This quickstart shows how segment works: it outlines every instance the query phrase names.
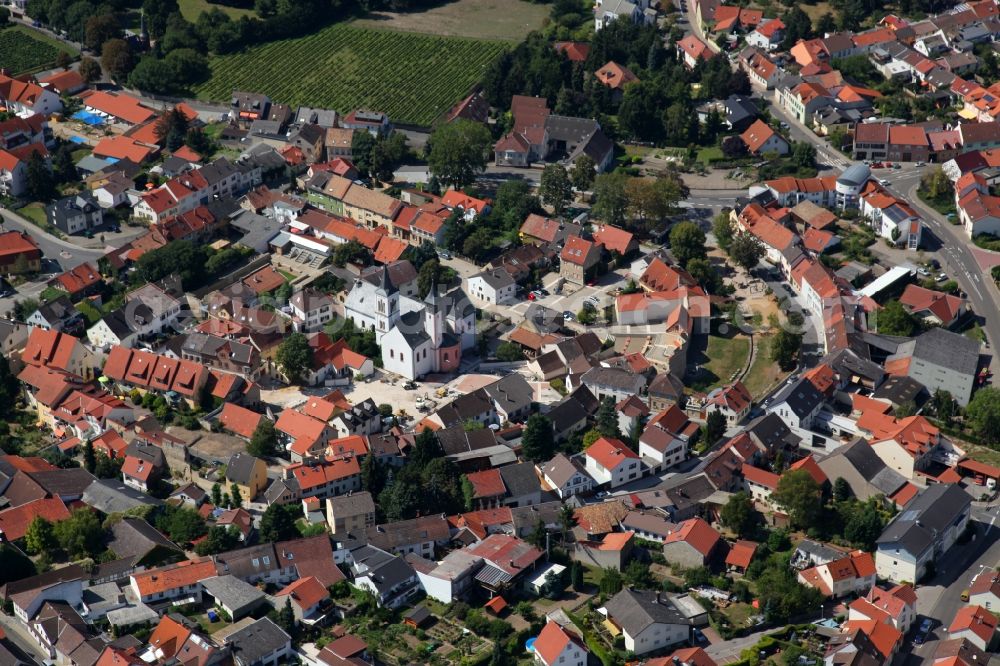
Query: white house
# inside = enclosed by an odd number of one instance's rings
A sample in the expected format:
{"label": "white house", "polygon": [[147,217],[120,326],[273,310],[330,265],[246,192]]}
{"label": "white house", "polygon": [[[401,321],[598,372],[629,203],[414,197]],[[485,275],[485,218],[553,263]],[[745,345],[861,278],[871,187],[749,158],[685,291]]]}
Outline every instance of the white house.
{"label": "white house", "polygon": [[629,482],[636,480],[642,476],[642,464],[638,456],[621,441],[613,438],[601,437],[585,450],[586,470],[595,481],[597,485],[609,484],[612,489]]}
{"label": "white house", "polygon": [[332,320],[335,315],[333,298],[321,292],[307,288],[297,292],[290,298],[289,303],[292,315],[292,324],[296,331],[313,332],[321,329],[323,325]]}
{"label": "white house", "polygon": [[684,642],[689,640],[691,631],[690,620],[675,604],[672,598],[665,594],[657,591],[650,591],[623,589],[606,603],[605,607],[598,611],[607,616],[608,620],[620,628],[624,639],[626,650],[638,656]]}
{"label": "white house", "polygon": [[786,387],[774,397],[768,411],[777,414],[792,432],[809,441],[811,437],[811,429],[815,418],[820,411],[825,402],[825,398],[808,379],[801,378]]}
{"label": "white house", "polygon": [[895,516],[877,540],[875,558],[878,577],[892,581],[916,583],[924,577],[929,563],[941,560],[966,528],[971,510],[971,496],[959,486],[948,484],[933,484],[924,489],[906,505],[906,510]]}
{"label": "white house", "polygon": [[538,465],[539,471],[546,482],[556,493],[563,500],[577,494],[590,492],[594,486],[594,479],[589,476],[585,470],[579,463],[563,454],[559,453],[546,463]]}
{"label": "white house", "polygon": [[502,268],[497,268],[483,271],[468,278],[466,284],[466,291],[472,297],[482,302],[496,305],[511,302],[515,297],[517,290],[517,284],[508,272]]}
{"label": "white house", "polygon": [[557,622],[548,619],[547,624],[539,634],[532,647],[535,663],[544,666],[586,666],[588,653],[580,637],[564,628]]}
{"label": "white house", "polygon": [[649,0],[596,0],[593,10],[595,18],[595,31],[599,31],[613,21],[621,19],[628,20],[634,23],[643,23],[650,25],[655,21],[656,13],[649,5]]}

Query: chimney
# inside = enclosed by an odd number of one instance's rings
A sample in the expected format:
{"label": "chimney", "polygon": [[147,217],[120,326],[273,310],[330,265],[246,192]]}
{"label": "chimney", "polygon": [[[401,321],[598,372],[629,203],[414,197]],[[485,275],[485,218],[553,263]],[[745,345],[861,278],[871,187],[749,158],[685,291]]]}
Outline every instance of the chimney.
{"label": "chimney", "polygon": [[657,589],[655,601],[654,603],[659,604],[661,600],[661,592]]}

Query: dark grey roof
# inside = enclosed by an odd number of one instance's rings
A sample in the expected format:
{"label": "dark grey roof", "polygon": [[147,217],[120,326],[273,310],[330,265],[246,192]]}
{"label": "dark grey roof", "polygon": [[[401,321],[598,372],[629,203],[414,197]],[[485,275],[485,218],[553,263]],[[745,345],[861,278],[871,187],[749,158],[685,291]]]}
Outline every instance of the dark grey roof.
{"label": "dark grey roof", "polygon": [[129,517],[124,517],[111,527],[113,538],[107,547],[120,558],[136,557],[140,559],[156,548],[162,548],[180,553],[181,549],[147,522],[139,518]]}
{"label": "dark grey roof", "polygon": [[680,512],[689,508],[693,505],[698,505],[717,490],[703,473],[692,477],[686,478],[678,484],[663,488],[671,500],[676,512]]}
{"label": "dark grey roof", "polygon": [[763,446],[772,452],[783,446],[794,447],[802,440],[792,433],[790,429],[780,417],[773,413],[769,413],[752,421],[746,428],[748,433]]}
{"label": "dark grey roof", "polygon": [[422,326],[422,316],[421,312],[411,311],[400,316],[397,326],[410,350],[416,349],[429,340],[429,337]]}
{"label": "dark grey roof", "polygon": [[53,323],[69,320],[80,316],[79,312],[71,302],[67,296],[61,296],[46,303],[41,304],[36,310],[44,320],[48,322]]}
{"label": "dark grey roof", "polygon": [[569,144],[579,144],[600,130],[599,123],[593,119],[556,115],[549,115],[545,121],[545,127],[550,141],[563,141]]}
{"label": "dark grey roof", "polygon": [[88,214],[100,210],[99,204],[90,192],[83,192],[62,198],[50,204],[46,208],[46,212],[48,217],[57,221],[64,221],[70,217],[82,214]]}
{"label": "dark grey roof", "polygon": [[487,428],[466,431],[462,425],[455,425],[436,432],[438,440],[447,456],[494,447],[499,443],[493,431]]}
{"label": "dark grey roof", "polygon": [[978,369],[979,359],[980,343],[966,336],[939,327],[935,327],[917,336],[913,350],[913,357],[967,375],[974,375]]}
{"label": "dark grey roof", "polygon": [[517,463],[517,464],[500,467],[499,472],[510,497],[515,498],[540,492],[541,486],[533,464],[528,462]]}
{"label": "dark grey roof", "polygon": [[82,468],[70,468],[39,472],[31,472],[30,477],[49,493],[53,495],[67,496],[82,495],[96,479],[93,474]]}
{"label": "dark grey roof", "polygon": [[440,408],[437,413],[446,427],[463,424],[466,420],[473,419],[492,410],[492,406],[485,391],[478,390],[468,394],[457,397],[456,399]]}
{"label": "dark grey roof", "polygon": [[360,515],[366,513],[374,513],[375,509],[375,505],[371,494],[367,491],[361,491],[333,497],[328,499],[329,507],[335,514],[346,515]]}
{"label": "dark grey roof", "polygon": [[648,395],[675,400],[681,399],[684,395],[684,385],[680,378],[671,373],[659,373],[651,381],[648,388]]}
{"label": "dark grey roof", "polygon": [[262,657],[290,644],[291,640],[290,636],[269,619],[265,617],[227,636],[225,641],[233,646],[233,653],[238,663],[250,665],[255,663]]}
{"label": "dark grey roof", "polygon": [[126,486],[120,479],[99,479],[91,482],[83,493],[82,500],[85,504],[106,514],[125,512],[130,509],[142,506],[157,506],[163,503],[159,500],[154,498],[145,493]]}
{"label": "dark grey roof", "polygon": [[264,593],[255,586],[231,575],[223,575],[205,579],[201,582],[207,592],[214,598],[229,608],[235,610],[240,610],[261,602],[265,599]]}
{"label": "dark grey roof", "polygon": [[583,374],[581,381],[585,386],[606,387],[618,391],[622,391],[638,395],[646,385],[646,378],[642,375],[617,368],[594,367]]}
{"label": "dark grey roof", "polygon": [[415,571],[410,564],[401,557],[387,552],[379,548],[365,545],[351,552],[355,564],[353,568],[359,576],[368,576],[379,593],[385,595],[415,576]]}
{"label": "dark grey roof", "polygon": [[557,525],[559,521],[559,515],[563,505],[560,501],[549,501],[529,506],[517,507],[511,507],[511,513],[512,521],[515,532],[515,536],[524,537],[535,529],[539,521],[546,525]]}
{"label": "dark grey roof", "polygon": [[867,442],[860,438],[836,450],[832,455],[820,462],[821,466],[824,461],[837,457],[841,457],[866,481],[884,495],[889,496],[906,483],[906,479],[896,471],[886,466]]}
{"label": "dark grey roof", "polygon": [[[823,360],[841,377],[849,378],[855,376],[870,380],[876,385],[880,383],[885,375],[884,369],[878,364],[866,358],[861,357],[854,351],[850,349],[842,349]],[[873,342],[868,333],[861,333],[864,339],[869,345]],[[885,339],[880,337],[879,343],[889,343]]]}
{"label": "dark grey roof", "polygon": [[483,388],[486,393],[496,404],[498,408],[508,413],[530,406],[533,400],[533,391],[523,376],[517,373],[511,373],[498,381]]}
{"label": "dark grey roof", "polygon": [[515,284],[514,280],[506,270],[498,268],[482,271],[472,277],[479,277],[488,285],[494,289],[501,289]]}
{"label": "dark grey roof", "polygon": [[724,101],[726,113],[726,121],[733,126],[738,126],[746,120],[756,118],[760,113],[758,105],[755,99],[747,96],[732,95]]}
{"label": "dark grey roof", "polygon": [[365,536],[369,544],[384,550],[389,551],[399,548],[429,542],[447,543],[450,533],[450,528],[447,520],[443,514],[421,517],[377,525],[365,530]]}
{"label": "dark grey roof", "polygon": [[636,636],[653,624],[690,625],[689,621],[672,603],[667,594],[650,591],[624,589],[609,600],[605,605],[609,616],[631,636]]}
{"label": "dark grey roof", "polygon": [[226,481],[235,482],[245,484],[249,482],[255,465],[258,459],[253,456],[243,452],[238,452],[229,459],[226,470]]}
{"label": "dark grey roof", "polygon": [[777,405],[783,403],[787,404],[794,414],[801,418],[809,414],[819,405],[825,401],[824,397],[808,379],[801,378],[783,389],[774,399],[772,404]]}
{"label": "dark grey roof", "polygon": [[938,537],[964,513],[969,511],[971,504],[971,496],[957,484],[934,484],[920,491],[889,524],[876,542],[880,548],[897,548],[917,557],[933,545]]}
{"label": "dark grey roof", "polygon": [[912,402],[918,407],[924,403],[929,396],[923,384],[914,379],[904,376],[889,376],[873,393],[872,398],[887,400],[896,406],[908,402]]}
{"label": "dark grey roof", "polygon": [[229,551],[216,556],[216,562],[220,572],[231,574],[244,580],[262,577],[273,571],[280,569],[281,565],[272,542]]}
{"label": "dark grey roof", "polygon": [[290,492],[294,495],[298,494],[300,490],[298,481],[294,477],[290,479],[275,479],[266,489],[264,495],[266,500],[269,505],[278,502],[286,492]]}
{"label": "dark grey roof", "polygon": [[553,407],[546,415],[550,420],[553,426],[554,434],[559,435],[565,432],[569,429],[587,418],[590,415],[581,402],[572,396],[567,396]]}

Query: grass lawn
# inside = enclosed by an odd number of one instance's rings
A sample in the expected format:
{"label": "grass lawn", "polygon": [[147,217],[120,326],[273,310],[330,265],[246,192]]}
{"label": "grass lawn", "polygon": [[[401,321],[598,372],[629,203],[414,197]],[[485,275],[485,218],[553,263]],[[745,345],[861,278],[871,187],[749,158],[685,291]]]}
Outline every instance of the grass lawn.
{"label": "grass lawn", "polygon": [[243,16],[252,16],[256,13],[251,9],[239,8],[210,2],[207,0],[178,0],[180,11],[184,18],[192,23],[196,22],[201,13],[216,7],[233,19],[238,19]]}
{"label": "grass lawn", "polygon": [[88,147],[82,147],[72,151],[71,154],[74,163],[92,153],[92,149]]}
{"label": "grass lawn", "polygon": [[43,204],[36,202],[27,205],[17,211],[22,216],[28,219],[35,224],[43,228],[47,228],[50,226],[46,218],[45,210]]}
{"label": "grass lawn", "polygon": [[770,358],[770,336],[757,336],[758,351],[743,382],[750,393],[754,398],[761,396],[779,380],[788,374],[782,371]]}
{"label": "grass lawn", "polygon": [[52,286],[48,286],[40,293],[39,298],[42,302],[50,302],[62,296],[68,296],[67,292],[61,289]]}
{"label": "grass lawn", "polygon": [[720,611],[727,617],[734,628],[742,628],[747,626],[747,619],[752,616],[758,613],[749,603],[735,603]]}
{"label": "grass lawn", "polygon": [[748,337],[742,334],[724,336],[714,333],[707,337],[707,344],[703,342],[700,349],[696,348],[695,361],[701,367],[696,376],[685,378],[685,384],[696,391],[706,391],[729,382],[732,375],[745,367],[750,352],[750,342]]}
{"label": "grass lawn", "polygon": [[296,277],[295,275],[287,271],[280,269],[276,269],[277,272],[284,277],[287,281],[292,282]]}
{"label": "grass lawn", "polygon": [[720,159],[724,157],[721,148],[717,146],[704,147],[698,151],[697,160],[708,166],[710,159]]}
{"label": "grass lawn", "polygon": [[989,448],[985,446],[974,444],[966,441],[962,446],[966,451],[969,458],[987,464],[1000,467],[1000,451]]}
{"label": "grass lawn", "polygon": [[305,37],[267,43],[236,53],[210,59],[212,77],[196,89],[201,99],[220,101],[228,100],[233,89],[255,90],[285,104],[318,106],[345,112],[360,108],[382,111],[398,122],[429,126],[467,93],[480,79],[486,67],[509,46],[505,42],[434,36],[361,28],[356,23],[331,25]]}
{"label": "grass lawn", "polygon": [[530,32],[541,28],[550,11],[548,4],[519,0],[453,0],[421,11],[403,12],[377,11],[355,23],[360,27],[377,28],[446,36],[464,37],[519,42]]}

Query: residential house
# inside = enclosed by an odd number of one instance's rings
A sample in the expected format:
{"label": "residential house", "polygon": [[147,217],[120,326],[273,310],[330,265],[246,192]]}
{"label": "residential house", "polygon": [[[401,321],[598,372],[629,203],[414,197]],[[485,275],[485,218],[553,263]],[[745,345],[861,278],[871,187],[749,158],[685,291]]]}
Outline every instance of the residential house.
{"label": "residential house", "polygon": [[466,279],[466,291],[472,297],[482,302],[495,305],[506,304],[514,300],[518,289],[518,285],[509,272],[501,268],[482,271]]}
{"label": "residential house", "polygon": [[137,599],[143,603],[157,605],[189,598],[200,603],[202,590],[201,581],[217,575],[216,563],[210,558],[200,558],[134,573],[130,577],[130,585]]}
{"label": "residential house", "polygon": [[989,652],[994,652],[997,644],[997,632],[998,620],[996,616],[981,606],[970,606],[960,608],[948,628],[948,634],[954,639],[965,639],[980,649]]}
{"label": "residential house", "polygon": [[560,275],[568,281],[578,285],[584,285],[592,276],[595,268],[600,259],[600,247],[594,242],[588,241],[578,236],[568,237],[560,253]]}
{"label": "residential house", "polygon": [[549,619],[532,646],[535,663],[541,666],[587,666],[588,658],[588,651],[584,645],[581,637],[553,620]]}
{"label": "residential house", "polygon": [[654,471],[666,470],[682,462],[687,458],[691,439],[699,430],[698,425],[692,422],[678,405],[674,404],[652,417],[639,437],[639,454]]}
{"label": "residential house", "polygon": [[267,471],[267,465],[263,460],[242,452],[238,452],[230,457],[226,469],[226,478],[227,486],[235,483],[244,502],[253,502],[268,484]]}
{"label": "residential house", "polygon": [[664,593],[640,590],[623,589],[608,601],[600,612],[622,632],[625,644],[625,649],[638,656],[689,641],[691,630],[691,622],[675,603],[672,597]]}
{"label": "residential house", "polygon": [[692,518],[679,524],[663,541],[663,554],[667,561],[674,565],[686,568],[692,568],[706,565],[713,557],[722,540],[721,535],[701,518]]}
{"label": "residential house", "polygon": [[293,658],[295,653],[290,636],[268,618],[264,617],[225,636],[225,643],[231,647],[235,663],[244,666],[269,666],[284,663]]}
{"label": "residential house", "polygon": [[785,155],[791,150],[787,141],[762,120],[758,120],[739,136],[746,146],[749,153],[756,156],[767,154]]}
{"label": "residential house", "polygon": [[362,491],[326,498],[326,516],[330,531],[336,538],[348,534],[363,534],[367,529],[375,527],[375,505],[370,492]]}
{"label": "residential house", "polygon": [[947,484],[934,484],[920,491],[906,506],[906,510],[893,518],[876,542],[875,562],[878,576],[898,583],[906,581],[916,583],[923,578],[929,565],[945,555],[965,529],[970,515],[971,497],[958,486]]}
{"label": "residential house", "polygon": [[324,618],[325,614],[324,608],[330,605],[331,597],[325,586],[312,576],[305,576],[291,583],[274,595],[279,603],[283,603],[284,598],[290,602],[296,622],[308,625],[316,624]]}
{"label": "residential house", "polygon": [[872,620],[890,623],[895,629],[905,634],[909,629],[916,617],[916,610],[917,598],[914,588],[910,585],[897,585],[889,590],[876,585],[872,587],[865,596],[857,599],[849,605],[849,611],[848,620]]}
{"label": "residential house", "polygon": [[942,328],[932,328],[913,339],[901,344],[893,355],[887,359],[885,365],[890,373],[908,376],[924,385],[930,393],[940,389],[948,391],[961,406],[968,405],[979,368],[980,342]]}
{"label": "residential house", "polygon": [[594,486],[594,481],[586,471],[585,467],[574,458],[567,457],[563,453],[559,453],[546,463],[538,465],[538,469],[547,485],[563,500],[567,499],[573,495],[590,493]]}
{"label": "residential house", "polygon": [[601,437],[584,451],[586,472],[594,479],[596,485],[609,484],[610,488],[614,488],[639,478],[643,475],[643,467],[640,458],[620,440],[612,438]]}
{"label": "residential house", "polygon": [[103,209],[92,194],[88,192],[83,192],[78,194],[62,198],[46,206],[46,218],[49,223],[67,234],[71,235],[88,231],[103,225]]}
{"label": "residential house", "polygon": [[797,572],[797,578],[800,583],[817,589],[826,597],[838,598],[867,591],[875,584],[875,564],[870,552],[854,551],[848,556]]}
{"label": "residential house", "polygon": [[[29,234],[19,231],[8,231],[0,234],[0,274],[13,274],[36,273],[40,270],[42,253],[36,242]],[[0,160],[0,188],[2,188],[3,172],[4,166]]]}

